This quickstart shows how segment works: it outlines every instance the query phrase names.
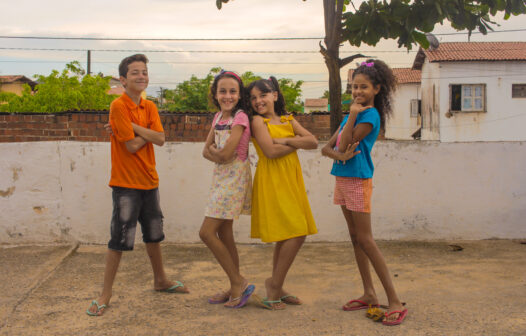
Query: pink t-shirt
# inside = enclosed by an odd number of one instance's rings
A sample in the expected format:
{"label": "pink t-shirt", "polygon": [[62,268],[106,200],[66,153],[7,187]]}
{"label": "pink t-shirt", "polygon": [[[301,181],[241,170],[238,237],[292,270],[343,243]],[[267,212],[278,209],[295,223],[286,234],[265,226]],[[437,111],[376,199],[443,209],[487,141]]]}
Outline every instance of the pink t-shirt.
{"label": "pink t-shirt", "polygon": [[[235,114],[233,119],[232,126],[239,125],[243,126],[244,130],[239,143],[236,149],[236,151],[240,160],[245,161],[248,157],[248,150],[250,138],[251,136],[249,120],[247,114],[240,111]],[[222,120],[218,121],[218,125],[223,125],[227,124],[231,120]],[[215,125],[220,112],[218,112],[214,117],[212,125]]]}

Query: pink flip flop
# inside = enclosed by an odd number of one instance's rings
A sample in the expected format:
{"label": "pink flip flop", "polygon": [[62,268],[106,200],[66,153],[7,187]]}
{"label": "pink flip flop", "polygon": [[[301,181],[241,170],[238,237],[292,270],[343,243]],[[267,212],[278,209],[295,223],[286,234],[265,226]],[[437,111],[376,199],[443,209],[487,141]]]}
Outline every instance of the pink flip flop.
{"label": "pink flip flop", "polygon": [[[369,308],[369,304],[363,301],[358,299],[353,299],[355,300],[351,300],[341,308],[345,311],[352,311],[361,310]],[[348,307],[346,306],[353,303],[358,303],[362,304],[360,306]],[[378,303],[373,305],[370,306],[372,307],[379,307]]]}
{"label": "pink flip flop", "polygon": [[[407,307],[406,309],[405,309],[401,311],[399,310],[393,311],[389,313],[385,313],[385,318],[383,322],[382,320],[383,325],[392,326],[401,324],[407,315],[408,311]],[[387,321],[386,318],[391,315],[398,313],[399,313],[399,315],[398,319],[390,321]]]}

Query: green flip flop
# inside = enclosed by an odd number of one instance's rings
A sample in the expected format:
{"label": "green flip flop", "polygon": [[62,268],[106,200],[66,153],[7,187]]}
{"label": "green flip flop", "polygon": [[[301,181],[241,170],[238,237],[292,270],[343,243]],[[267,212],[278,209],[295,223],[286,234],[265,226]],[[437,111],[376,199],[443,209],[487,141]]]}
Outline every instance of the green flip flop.
{"label": "green flip flop", "polygon": [[158,290],[159,292],[174,293],[186,293],[184,292],[176,291],[176,289],[180,287],[184,287],[184,285],[182,282],[178,281],[175,281],[176,284],[168,288],[164,289]]}
{"label": "green flip flop", "polygon": [[[104,308],[104,309],[108,307],[107,306],[106,304],[99,305],[97,300],[93,300],[90,305],[86,312],[89,316],[101,316],[97,314],[101,311],[100,310]],[[90,311],[90,308],[95,305],[97,307],[97,311],[94,313]]]}

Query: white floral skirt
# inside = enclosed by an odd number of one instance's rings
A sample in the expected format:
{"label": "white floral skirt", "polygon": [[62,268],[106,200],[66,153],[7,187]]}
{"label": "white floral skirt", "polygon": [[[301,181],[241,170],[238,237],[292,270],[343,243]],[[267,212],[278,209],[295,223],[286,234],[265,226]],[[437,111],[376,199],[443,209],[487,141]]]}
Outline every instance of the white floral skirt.
{"label": "white floral skirt", "polygon": [[251,211],[252,177],[249,159],[242,161],[237,158],[233,162],[224,164],[216,164],[214,170],[212,183],[210,188],[208,200],[205,212],[205,216],[214,218],[225,219],[237,219],[240,214],[250,215]]}

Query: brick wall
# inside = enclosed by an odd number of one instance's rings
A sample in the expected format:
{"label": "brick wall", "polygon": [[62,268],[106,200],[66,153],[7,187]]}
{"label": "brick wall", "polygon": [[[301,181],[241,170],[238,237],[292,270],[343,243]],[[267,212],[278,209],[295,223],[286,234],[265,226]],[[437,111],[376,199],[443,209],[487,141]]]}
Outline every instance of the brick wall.
{"label": "brick wall", "polygon": [[[108,112],[102,112],[69,112],[57,114],[0,114],[0,142],[56,141],[96,141],[101,142],[110,141],[103,127],[108,121]],[[207,114],[161,113],[161,119],[165,132],[167,141],[186,142],[200,142],[205,140],[213,118],[213,114]],[[327,140],[330,136],[330,114],[311,114],[294,116],[303,126],[314,134],[320,140]]]}

